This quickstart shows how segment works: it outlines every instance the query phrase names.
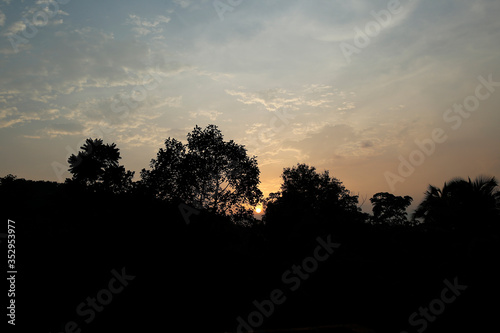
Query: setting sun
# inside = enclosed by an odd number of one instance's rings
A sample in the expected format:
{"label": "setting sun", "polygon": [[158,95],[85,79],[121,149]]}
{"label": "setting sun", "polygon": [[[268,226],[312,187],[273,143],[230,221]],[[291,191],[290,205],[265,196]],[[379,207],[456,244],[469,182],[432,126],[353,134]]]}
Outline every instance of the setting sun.
{"label": "setting sun", "polygon": [[261,213],[262,212],[262,208],[260,207],[256,207],[255,212],[257,213]]}

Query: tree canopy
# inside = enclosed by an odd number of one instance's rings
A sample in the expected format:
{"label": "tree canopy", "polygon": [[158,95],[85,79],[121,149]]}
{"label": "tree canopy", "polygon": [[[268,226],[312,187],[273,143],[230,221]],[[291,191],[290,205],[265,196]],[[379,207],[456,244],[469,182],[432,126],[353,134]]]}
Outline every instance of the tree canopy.
{"label": "tree canopy", "polygon": [[396,196],[390,193],[384,192],[375,193],[370,200],[373,206],[372,210],[373,212],[373,223],[386,223],[390,225],[403,225],[408,222],[406,208],[410,205],[413,200],[410,196]]}
{"label": "tree canopy", "polygon": [[[187,135],[187,144],[169,137],[150,164],[150,170],[142,169],[140,182],[132,183],[134,172],[128,171],[119,164],[120,152],[115,143],[105,144],[102,139],[88,138],[77,153],[70,156],[68,162],[72,178],[66,181],[95,192],[118,193],[133,193],[140,196],[145,195],[171,203],[183,202],[195,208],[237,219],[253,219],[253,209],[262,201],[262,191],[258,188],[260,172],[255,156],[248,156],[245,146],[236,143],[232,140],[226,141],[217,125],[208,125],[205,129],[197,126]],[[273,230],[290,230],[319,221],[367,221],[368,217],[358,206],[358,196],[351,194],[337,178],[331,177],[328,171],[317,172],[315,167],[302,164],[283,169],[280,191],[271,194],[264,201],[265,214],[262,219]],[[450,230],[467,230],[495,225],[500,221],[500,192],[495,177],[480,176],[475,179],[454,178],[444,184],[441,189],[430,184],[423,200],[413,214],[412,222],[423,222],[428,226]],[[373,215],[370,221],[376,224],[404,225],[408,222],[406,210],[414,199],[408,196],[398,196],[385,192],[378,192],[371,199]],[[15,176],[9,175],[2,179],[4,187],[15,180]]]}
{"label": "tree canopy", "polygon": [[420,218],[427,224],[440,228],[451,229],[467,229],[487,226],[496,223],[500,222],[500,191],[497,190],[498,182],[495,177],[479,176],[473,181],[470,179],[456,178],[444,183],[442,189],[432,185],[429,185],[428,189],[425,193],[425,197],[414,213],[414,218]]}
{"label": "tree canopy", "polygon": [[345,188],[340,180],[330,176],[328,170],[318,174],[315,167],[304,164],[297,164],[296,166],[284,169],[282,175],[282,182],[280,191],[270,194],[265,203],[266,209],[266,215],[265,220],[269,227],[279,232],[287,230],[300,228],[300,225],[311,225],[319,221],[344,220],[348,216],[355,219],[361,215],[358,205],[358,195],[351,195],[350,191]]}
{"label": "tree canopy", "polygon": [[221,215],[243,216],[250,217],[253,213],[253,207],[262,199],[262,193],[258,187],[260,173],[255,156],[249,157],[244,146],[237,144],[232,140],[224,142],[222,132],[214,125],[209,125],[204,129],[197,126],[187,136],[187,145],[170,137],[165,141],[165,148],[160,148],[156,158],[150,161],[150,170],[142,169],[141,174],[142,184],[154,197],[168,201],[181,200],[197,208],[202,208]]}
{"label": "tree canopy", "polygon": [[134,172],[126,171],[124,167],[119,165],[120,153],[115,143],[109,144],[104,144],[102,139],[94,139],[88,138],[80,149],[82,150],[76,155],[72,154],[67,161],[70,165],[69,170],[72,174],[72,181],[98,191],[105,191],[115,193],[125,192],[131,189]]}

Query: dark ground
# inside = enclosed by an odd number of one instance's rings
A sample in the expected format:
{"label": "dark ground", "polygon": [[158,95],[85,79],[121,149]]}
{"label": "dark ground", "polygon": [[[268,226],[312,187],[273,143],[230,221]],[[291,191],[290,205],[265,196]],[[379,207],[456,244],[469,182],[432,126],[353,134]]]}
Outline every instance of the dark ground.
{"label": "dark ground", "polygon": [[[188,226],[176,205],[167,205],[130,196],[117,196],[75,193],[53,183],[27,183],[1,190],[3,222],[9,219],[16,221],[16,260],[18,272],[16,284],[16,331],[57,332],[80,332],[170,331],[181,332],[237,332],[238,317],[246,318],[257,309],[253,302],[264,303],[277,288],[287,299],[273,308],[271,312],[255,330],[266,332],[419,332],[493,331],[499,311],[498,229],[471,233],[457,233],[433,230],[422,227],[388,227],[332,221],[321,229],[301,230],[279,238],[271,237],[262,224],[251,228],[237,226],[223,219],[205,214],[192,215]],[[328,237],[341,245],[294,289],[282,279],[284,273],[313,255],[318,244],[317,237]],[[421,307],[438,306],[446,280],[468,286],[431,321],[412,326],[408,318]],[[110,280],[114,277],[112,270],[130,275],[127,284],[90,320],[90,310],[84,316],[77,313],[78,305],[99,294],[105,299]],[[6,252],[6,243],[2,239],[2,247]]]}

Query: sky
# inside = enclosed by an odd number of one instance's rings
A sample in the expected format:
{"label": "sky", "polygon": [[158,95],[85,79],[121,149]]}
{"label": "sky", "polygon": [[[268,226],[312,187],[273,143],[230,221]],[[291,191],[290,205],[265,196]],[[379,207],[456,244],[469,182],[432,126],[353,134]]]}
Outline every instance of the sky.
{"label": "sky", "polygon": [[122,155],[121,163],[138,176],[141,168],[147,168],[166,138],[171,137],[186,142],[186,135],[197,125],[217,124],[226,139],[246,146],[249,156],[256,155],[261,173],[261,189],[266,195],[279,189],[283,168],[305,163],[338,179],[354,194],[359,195],[365,211],[371,211],[369,198],[378,191],[414,197],[413,209],[421,201],[429,183],[439,186],[454,177],[475,177],[481,174],[500,177],[500,61],[500,2],[495,0],[391,1],[209,0],[138,1],[50,0],[25,1],[0,0],[0,177],[11,173],[25,179],[62,181],[69,176],[67,160],[90,137],[116,143]]}

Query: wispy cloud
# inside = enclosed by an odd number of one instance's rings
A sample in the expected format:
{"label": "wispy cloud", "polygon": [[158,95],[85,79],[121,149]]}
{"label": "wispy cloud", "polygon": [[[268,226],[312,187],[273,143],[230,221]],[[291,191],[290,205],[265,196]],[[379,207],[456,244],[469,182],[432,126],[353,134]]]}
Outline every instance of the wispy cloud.
{"label": "wispy cloud", "polygon": [[4,13],[0,10],[0,27],[3,27],[5,25],[6,17]]}
{"label": "wispy cloud", "polygon": [[164,32],[164,25],[170,22],[170,18],[162,15],[158,15],[153,19],[146,19],[134,14],[130,14],[127,23],[133,26],[132,30],[139,36],[145,36],[151,34],[160,34]]}
{"label": "wispy cloud", "polygon": [[[226,137],[245,145],[250,153],[258,156],[264,191],[276,190],[283,167],[303,162],[340,173],[349,184],[366,192],[387,190],[383,172],[394,167],[390,162],[414,148],[414,139],[427,136],[433,128],[443,126],[443,111],[469,94],[478,75],[493,75],[494,81],[500,81],[497,71],[500,46],[491,41],[500,39],[500,2],[487,0],[401,1],[401,9],[376,36],[370,36],[370,42],[348,65],[339,47],[340,42],[352,42],[358,28],[364,31],[369,22],[376,20],[372,12],[382,13],[390,2],[386,0],[324,1],[277,0],[273,1],[246,1],[220,19],[211,1],[179,0],[147,4],[125,0],[70,2],[57,8],[52,0],[16,1],[0,0],[0,139],[12,140],[11,151],[1,151],[1,157],[16,160],[30,141],[48,142],[43,163],[49,166],[55,157],[65,163],[69,145],[75,151],[87,135],[102,136],[109,142],[116,142],[128,160],[127,168],[137,171],[144,167],[167,136],[183,139],[195,125],[218,124]],[[491,153],[500,138],[495,126],[500,120],[500,115],[495,108],[499,101],[495,92],[441,148],[412,179],[408,179],[398,190],[420,195],[423,189],[416,186],[424,182],[443,182],[447,165],[456,175],[474,170],[474,161],[455,162],[468,154],[485,163],[483,173],[500,173],[500,157]],[[13,33],[24,38],[32,27],[39,31],[15,52],[7,35]],[[44,26],[41,18],[33,23],[33,16],[39,12],[49,15],[47,10],[58,10]],[[32,171],[37,178],[54,179],[54,175],[37,170]],[[9,171],[0,166],[0,173]]]}
{"label": "wispy cloud", "polygon": [[205,110],[201,109],[196,111],[192,111],[189,113],[191,119],[195,119],[199,117],[205,117],[209,118],[210,121],[216,121],[219,115],[221,115],[224,113],[214,110]]}
{"label": "wispy cloud", "polygon": [[51,124],[43,130],[43,134],[51,138],[54,138],[62,136],[68,136],[81,135],[84,128],[81,124],[77,123],[54,123]]}
{"label": "wispy cloud", "polygon": [[173,2],[183,8],[186,8],[190,6],[191,5],[191,1],[189,0],[173,0]]}

